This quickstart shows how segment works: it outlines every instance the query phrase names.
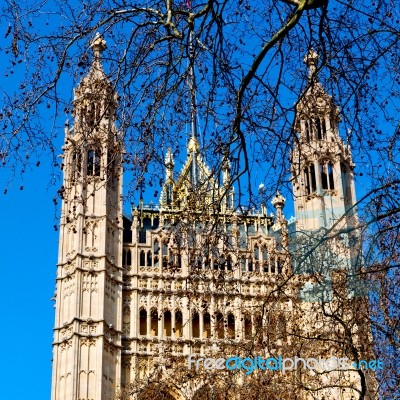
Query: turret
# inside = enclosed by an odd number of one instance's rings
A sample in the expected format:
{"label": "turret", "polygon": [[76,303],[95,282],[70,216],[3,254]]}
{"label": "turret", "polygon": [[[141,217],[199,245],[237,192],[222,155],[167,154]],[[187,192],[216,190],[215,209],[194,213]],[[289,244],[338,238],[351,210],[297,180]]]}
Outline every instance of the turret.
{"label": "turret", "polygon": [[291,168],[295,206],[298,228],[304,230],[313,230],[321,228],[330,228],[342,217],[346,214],[346,224],[353,224],[352,217],[354,212],[355,196],[353,175],[352,171],[354,167],[349,149],[339,135],[338,125],[340,121],[339,110],[332,98],[326,92],[318,80],[316,75],[318,59],[317,55],[312,49],[304,59],[309,69],[309,81],[305,92],[296,106],[296,114],[295,127],[297,138],[292,155],[292,163]]}

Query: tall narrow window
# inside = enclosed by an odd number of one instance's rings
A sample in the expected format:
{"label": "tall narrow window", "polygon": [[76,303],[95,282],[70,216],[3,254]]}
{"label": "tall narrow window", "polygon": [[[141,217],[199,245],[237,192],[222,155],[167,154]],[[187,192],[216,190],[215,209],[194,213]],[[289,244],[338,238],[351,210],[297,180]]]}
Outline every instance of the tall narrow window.
{"label": "tall narrow window", "polygon": [[151,311],[151,335],[154,336],[158,336],[158,314],[156,310],[154,309],[152,310]]}
{"label": "tall narrow window", "polygon": [[330,162],[328,165],[328,170],[329,184],[330,190],[334,190],[334,181],[333,170],[333,166]]}
{"label": "tall narrow window", "polygon": [[230,255],[228,255],[226,262],[227,270],[230,271],[232,270],[232,259]]}
{"label": "tall narrow window", "polygon": [[349,175],[348,170],[345,164],[341,162],[341,168],[342,188],[344,197],[347,204],[350,204],[352,195],[351,190],[351,184]]}
{"label": "tall narrow window", "polygon": [[322,134],[321,123],[319,118],[317,118],[316,121],[317,134],[317,138],[318,140],[322,140]]}
{"label": "tall narrow window", "polygon": [[328,188],[328,180],[326,172],[326,166],[325,164],[321,164],[320,169],[321,173],[321,177],[322,189],[327,190]]}
{"label": "tall narrow window", "polygon": [[126,259],[127,264],[125,265],[130,266],[131,266],[131,259],[132,257],[131,250],[128,250],[127,253],[127,261]]}
{"label": "tall narrow window", "polygon": [[268,272],[269,266],[269,260],[268,253],[266,247],[263,247],[262,250],[262,254],[263,264],[264,272]]}
{"label": "tall narrow window", "polygon": [[216,313],[215,317],[216,319],[216,324],[217,338],[219,339],[223,339],[224,337],[224,319],[222,313],[218,312],[220,313]]}
{"label": "tall narrow window", "polygon": [[253,261],[250,257],[248,260],[248,270],[249,272],[253,272]]}
{"label": "tall narrow window", "polygon": [[182,315],[181,311],[177,310],[175,313],[175,337],[181,337],[182,335]]}
{"label": "tall narrow window", "polygon": [[162,245],[162,256],[168,256],[168,246],[166,242],[163,242]]}
{"label": "tall narrow window", "polygon": [[244,256],[242,256],[240,260],[240,263],[241,271],[244,272],[246,271],[246,260]]}
{"label": "tall narrow window", "polygon": [[152,252],[149,250],[147,253],[147,267],[151,267],[152,265]]}
{"label": "tall narrow window", "polygon": [[139,334],[142,335],[146,335],[147,333],[147,314],[146,310],[142,309],[141,309],[139,314],[140,316],[140,323]]}
{"label": "tall narrow window", "polygon": [[309,174],[309,170],[307,166],[304,170],[305,182],[306,187],[306,191],[307,195],[310,195],[311,193],[310,179]]}
{"label": "tall narrow window", "polygon": [[257,261],[259,261],[259,249],[257,245],[255,245],[254,248],[254,259]]}
{"label": "tall narrow window", "polygon": [[211,338],[211,320],[210,315],[209,313],[205,313],[203,317],[203,325],[204,329],[203,336],[205,338]]}
{"label": "tall narrow window", "polygon": [[159,253],[160,249],[159,242],[157,239],[154,242],[154,247],[153,245],[154,253],[154,267],[156,267],[156,269],[159,265]]}
{"label": "tall narrow window", "polygon": [[244,317],[244,333],[245,339],[251,339],[252,335],[252,326],[251,317],[249,314],[245,314]]}
{"label": "tall narrow window", "polygon": [[72,155],[72,161],[71,178],[72,180],[78,178],[81,174],[82,163],[82,159],[81,152],[77,150],[75,150]]}
{"label": "tall narrow window", "polygon": [[326,139],[327,133],[326,128],[326,124],[325,117],[323,117],[322,120],[322,132],[324,139]]}
{"label": "tall narrow window", "polygon": [[200,336],[200,331],[199,318],[199,314],[196,312],[194,312],[192,319],[192,336],[195,338],[199,338]]}
{"label": "tall narrow window", "polygon": [[140,256],[140,266],[145,266],[145,252],[142,250],[141,249]]}
{"label": "tall narrow window", "polygon": [[153,245],[154,251],[154,255],[158,255],[159,253],[159,249],[160,249],[158,240],[156,239],[154,242],[154,247]]}
{"label": "tall narrow window", "polygon": [[310,127],[309,122],[307,119],[304,124],[305,126],[306,139],[308,143],[310,140]]}
{"label": "tall narrow window", "polygon": [[227,323],[227,332],[228,336],[230,339],[234,339],[235,337],[235,319],[233,314],[228,314]]}
{"label": "tall narrow window", "polygon": [[97,150],[92,149],[88,151],[87,156],[87,175],[92,176],[100,176],[100,152]]}
{"label": "tall narrow window", "polygon": [[169,337],[171,336],[171,312],[169,311],[165,311],[164,314],[164,336]]}
{"label": "tall narrow window", "polygon": [[311,184],[311,188],[313,193],[316,192],[316,181],[315,168],[313,164],[310,166]]}

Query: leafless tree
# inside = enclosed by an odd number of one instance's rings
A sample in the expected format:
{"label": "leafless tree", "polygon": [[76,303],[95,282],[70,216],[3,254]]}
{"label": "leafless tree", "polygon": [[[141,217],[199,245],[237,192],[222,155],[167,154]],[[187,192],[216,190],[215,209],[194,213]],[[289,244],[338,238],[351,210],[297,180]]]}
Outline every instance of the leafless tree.
{"label": "leafless tree", "polygon": [[[178,160],[186,142],[193,98],[188,81],[194,83],[191,71],[195,71],[196,111],[202,149],[213,172],[219,173],[224,157],[228,156],[232,164],[232,184],[236,185],[238,205],[252,206],[260,200],[254,184],[263,181],[267,190],[264,198],[269,201],[278,188],[290,191],[288,171],[290,150],[297,138],[293,128],[295,104],[301,97],[309,79],[302,61],[309,48],[314,48],[321,57],[314,78],[319,79],[341,108],[342,119],[341,132],[353,150],[359,188],[366,188],[359,205],[360,225],[358,235],[364,239],[361,270],[375,285],[375,293],[371,298],[373,332],[377,339],[376,353],[387,357],[387,371],[379,377],[384,399],[399,391],[399,330],[398,259],[400,135],[399,116],[400,15],[396,2],[378,0],[365,4],[354,1],[300,0],[263,1],[151,1],[144,6],[126,0],[60,1],[26,1],[4,0],[0,13],[4,38],[0,44],[3,57],[0,69],[2,88],[0,114],[0,160],[14,177],[41,163],[44,154],[54,167],[63,139],[63,124],[70,115],[72,95],[68,88],[74,86],[86,72],[92,62],[88,43],[98,31],[107,39],[108,49],[103,55],[103,63],[119,97],[117,121],[124,138],[126,169],[130,170],[132,186],[127,198],[135,198],[139,184],[158,191],[163,182],[163,161],[166,149],[170,146]],[[317,239],[322,243],[330,238],[326,237]],[[3,183],[6,192],[8,180]]]}

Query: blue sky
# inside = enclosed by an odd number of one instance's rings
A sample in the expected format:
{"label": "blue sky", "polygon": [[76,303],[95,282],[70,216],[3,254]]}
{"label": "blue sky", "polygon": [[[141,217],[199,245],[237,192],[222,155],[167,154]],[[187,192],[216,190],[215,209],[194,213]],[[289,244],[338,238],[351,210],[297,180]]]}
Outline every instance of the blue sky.
{"label": "blue sky", "polygon": [[[17,177],[14,185],[5,196],[1,190],[0,200],[1,240],[1,250],[2,277],[0,285],[0,303],[2,307],[2,321],[6,324],[0,331],[0,340],[3,344],[1,370],[2,381],[1,398],[11,398],[15,400],[30,399],[49,399],[51,386],[52,330],[54,319],[54,303],[50,300],[54,293],[57,256],[58,234],[53,228],[55,210],[52,200],[56,190],[54,186],[47,189],[49,178],[49,170],[40,168],[32,173],[27,173],[24,182],[24,190],[19,190],[20,183]],[[21,377],[20,372],[23,368],[28,372]]]}

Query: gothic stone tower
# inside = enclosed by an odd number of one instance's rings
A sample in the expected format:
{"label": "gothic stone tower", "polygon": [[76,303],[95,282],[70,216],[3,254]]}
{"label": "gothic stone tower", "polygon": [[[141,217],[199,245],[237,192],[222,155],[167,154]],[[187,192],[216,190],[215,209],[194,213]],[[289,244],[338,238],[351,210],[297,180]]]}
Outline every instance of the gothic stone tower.
{"label": "gothic stone tower", "polygon": [[318,57],[316,53],[310,51],[305,60],[309,70],[309,83],[307,89],[297,105],[295,128],[298,134],[298,141],[295,145],[292,155],[292,170],[293,186],[297,224],[300,230],[315,230],[321,228],[329,229],[336,223],[345,216],[344,220],[341,224],[341,228],[354,225],[355,221],[352,217],[355,213],[355,193],[353,173],[353,164],[349,147],[345,145],[339,135],[338,126],[340,119],[338,108],[317,79],[315,74]]}
{"label": "gothic stone tower", "polygon": [[122,180],[121,159],[121,139],[114,123],[116,96],[102,69],[100,56],[105,47],[105,41],[97,35],[91,45],[94,55],[89,74],[81,81],[74,94],[74,125],[70,129],[67,123],[64,151],[64,183],[62,189],[62,207],[56,297],[56,313],[54,334],[52,400],[114,400],[115,389],[120,379],[120,363],[122,284],[121,258],[122,254],[122,224],[121,201]]}

